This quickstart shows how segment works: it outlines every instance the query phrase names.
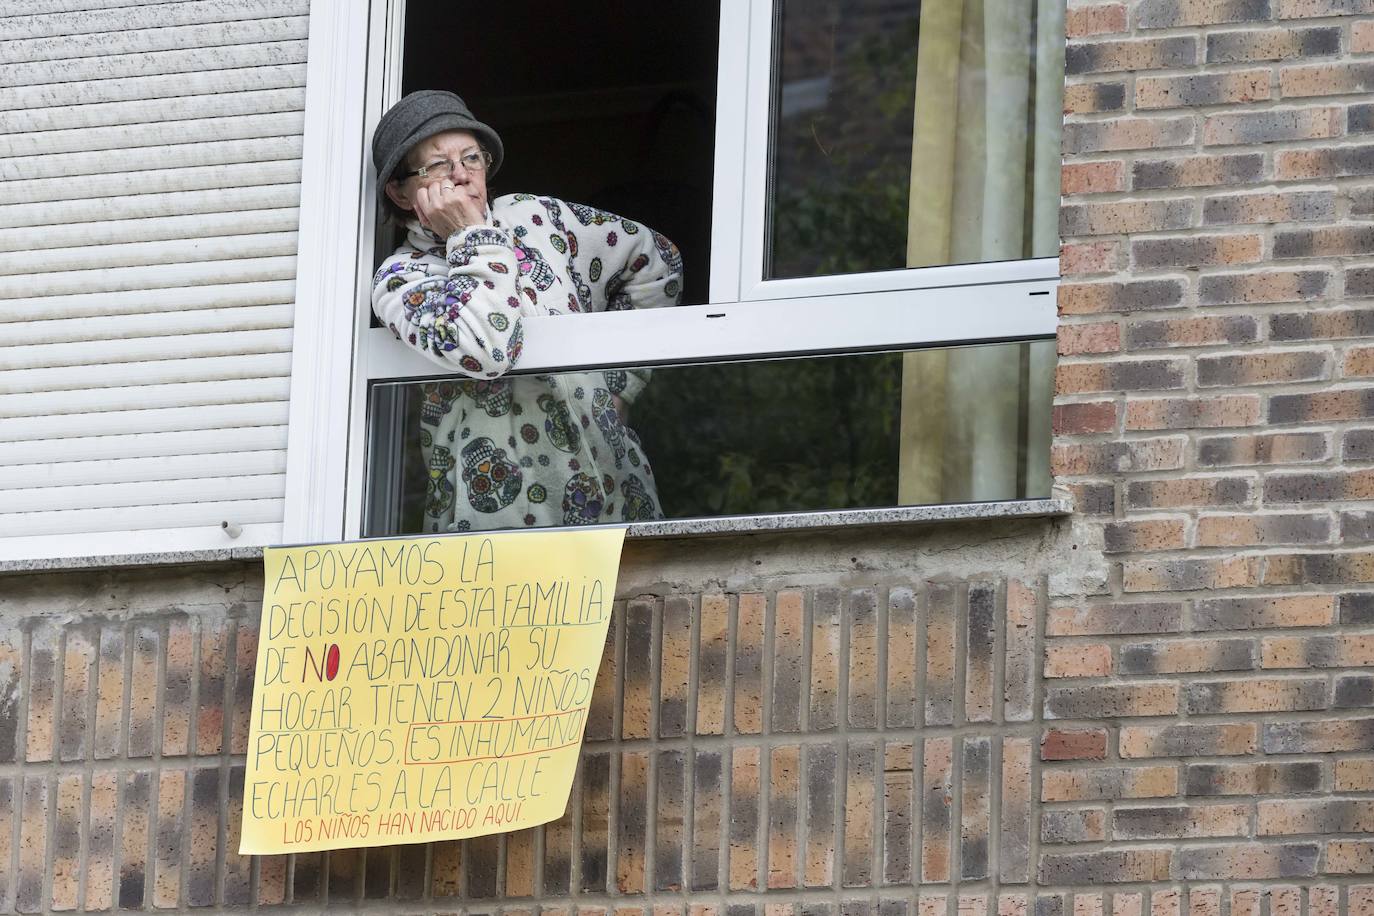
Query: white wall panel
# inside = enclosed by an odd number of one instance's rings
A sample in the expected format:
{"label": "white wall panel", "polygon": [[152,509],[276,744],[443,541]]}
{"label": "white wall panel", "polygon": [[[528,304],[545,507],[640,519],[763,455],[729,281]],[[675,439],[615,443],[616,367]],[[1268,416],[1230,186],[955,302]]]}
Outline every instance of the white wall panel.
{"label": "white wall panel", "polygon": [[[0,556],[119,554],[138,543],[244,546],[281,536],[300,190],[308,0],[0,0]],[[244,527],[244,536],[233,540],[219,527],[224,520]]]}

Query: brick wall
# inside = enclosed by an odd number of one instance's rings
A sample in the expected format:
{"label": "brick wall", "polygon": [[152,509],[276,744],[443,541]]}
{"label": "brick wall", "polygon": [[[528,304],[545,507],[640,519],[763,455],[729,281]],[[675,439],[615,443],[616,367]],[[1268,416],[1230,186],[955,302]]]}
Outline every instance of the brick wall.
{"label": "brick wall", "polygon": [[0,912],[369,906],[392,912],[488,912],[644,916],[916,916],[920,913],[1017,916],[1030,911],[1038,842],[1033,763],[1041,737],[1036,679],[1051,553],[1044,549],[1067,525],[1030,520],[933,529],[632,545],[627,551],[619,601],[596,689],[581,766],[566,815],[546,828],[469,841],[260,858],[236,855],[261,587],[260,564],[237,564],[180,570],[10,576],[0,579]]}
{"label": "brick wall", "polygon": [[1062,751],[1041,772],[1041,883],[1061,885],[1125,884],[1106,905],[1096,891],[1070,905],[1091,912],[1233,912],[1368,912],[1374,901],[1367,877],[1374,872],[1374,557],[1368,500],[1374,496],[1374,350],[1367,345],[1374,327],[1374,104],[1374,4],[1366,0],[1138,0],[1126,3],[1070,1],[1068,23],[1060,349],[1054,468],[1079,498],[1082,537],[1100,542],[1109,564],[1102,584],[1053,598],[1045,627],[1045,715],[1062,721]]}

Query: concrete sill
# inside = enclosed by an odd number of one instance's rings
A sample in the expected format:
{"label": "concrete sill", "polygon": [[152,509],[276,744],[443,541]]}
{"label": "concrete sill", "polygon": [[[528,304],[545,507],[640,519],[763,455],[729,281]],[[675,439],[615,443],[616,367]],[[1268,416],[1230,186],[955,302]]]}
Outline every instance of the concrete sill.
{"label": "concrete sill", "polygon": [[[1067,516],[1073,512],[1072,499],[1050,498],[918,506],[738,516],[633,523],[628,526],[627,540],[743,535],[785,531],[807,531],[874,526],[920,525],[977,520]],[[0,573],[12,573],[210,563],[261,559],[264,550],[260,545],[209,549],[90,557],[66,557],[0,561]]]}

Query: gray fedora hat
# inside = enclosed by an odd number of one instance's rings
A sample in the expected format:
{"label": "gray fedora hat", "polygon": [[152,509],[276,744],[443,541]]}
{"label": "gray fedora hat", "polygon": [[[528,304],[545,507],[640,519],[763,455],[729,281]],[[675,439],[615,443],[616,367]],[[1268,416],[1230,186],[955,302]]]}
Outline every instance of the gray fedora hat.
{"label": "gray fedora hat", "polygon": [[447,130],[465,130],[473,133],[492,156],[491,175],[501,167],[504,154],[502,141],[494,129],[475,118],[462,98],[451,92],[439,90],[420,90],[406,95],[388,110],[377,124],[372,141],[372,156],[377,169],[377,189],[380,197],[384,194],[383,187],[413,147],[424,140]]}

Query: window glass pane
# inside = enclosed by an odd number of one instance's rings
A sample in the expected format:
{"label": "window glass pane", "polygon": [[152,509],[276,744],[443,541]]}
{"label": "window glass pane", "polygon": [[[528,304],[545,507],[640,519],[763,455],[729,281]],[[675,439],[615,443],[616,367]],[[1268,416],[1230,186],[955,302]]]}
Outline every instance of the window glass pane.
{"label": "window glass pane", "polygon": [[779,0],[775,29],[765,277],[788,278],[1053,256],[1057,253],[1063,41],[1062,0]]}
{"label": "window glass pane", "polygon": [[[906,353],[885,353],[529,376],[477,381],[455,377],[437,381],[375,384],[371,390],[367,535],[559,525],[1047,496],[1053,341]],[[636,392],[632,403],[617,403],[610,391]]]}

